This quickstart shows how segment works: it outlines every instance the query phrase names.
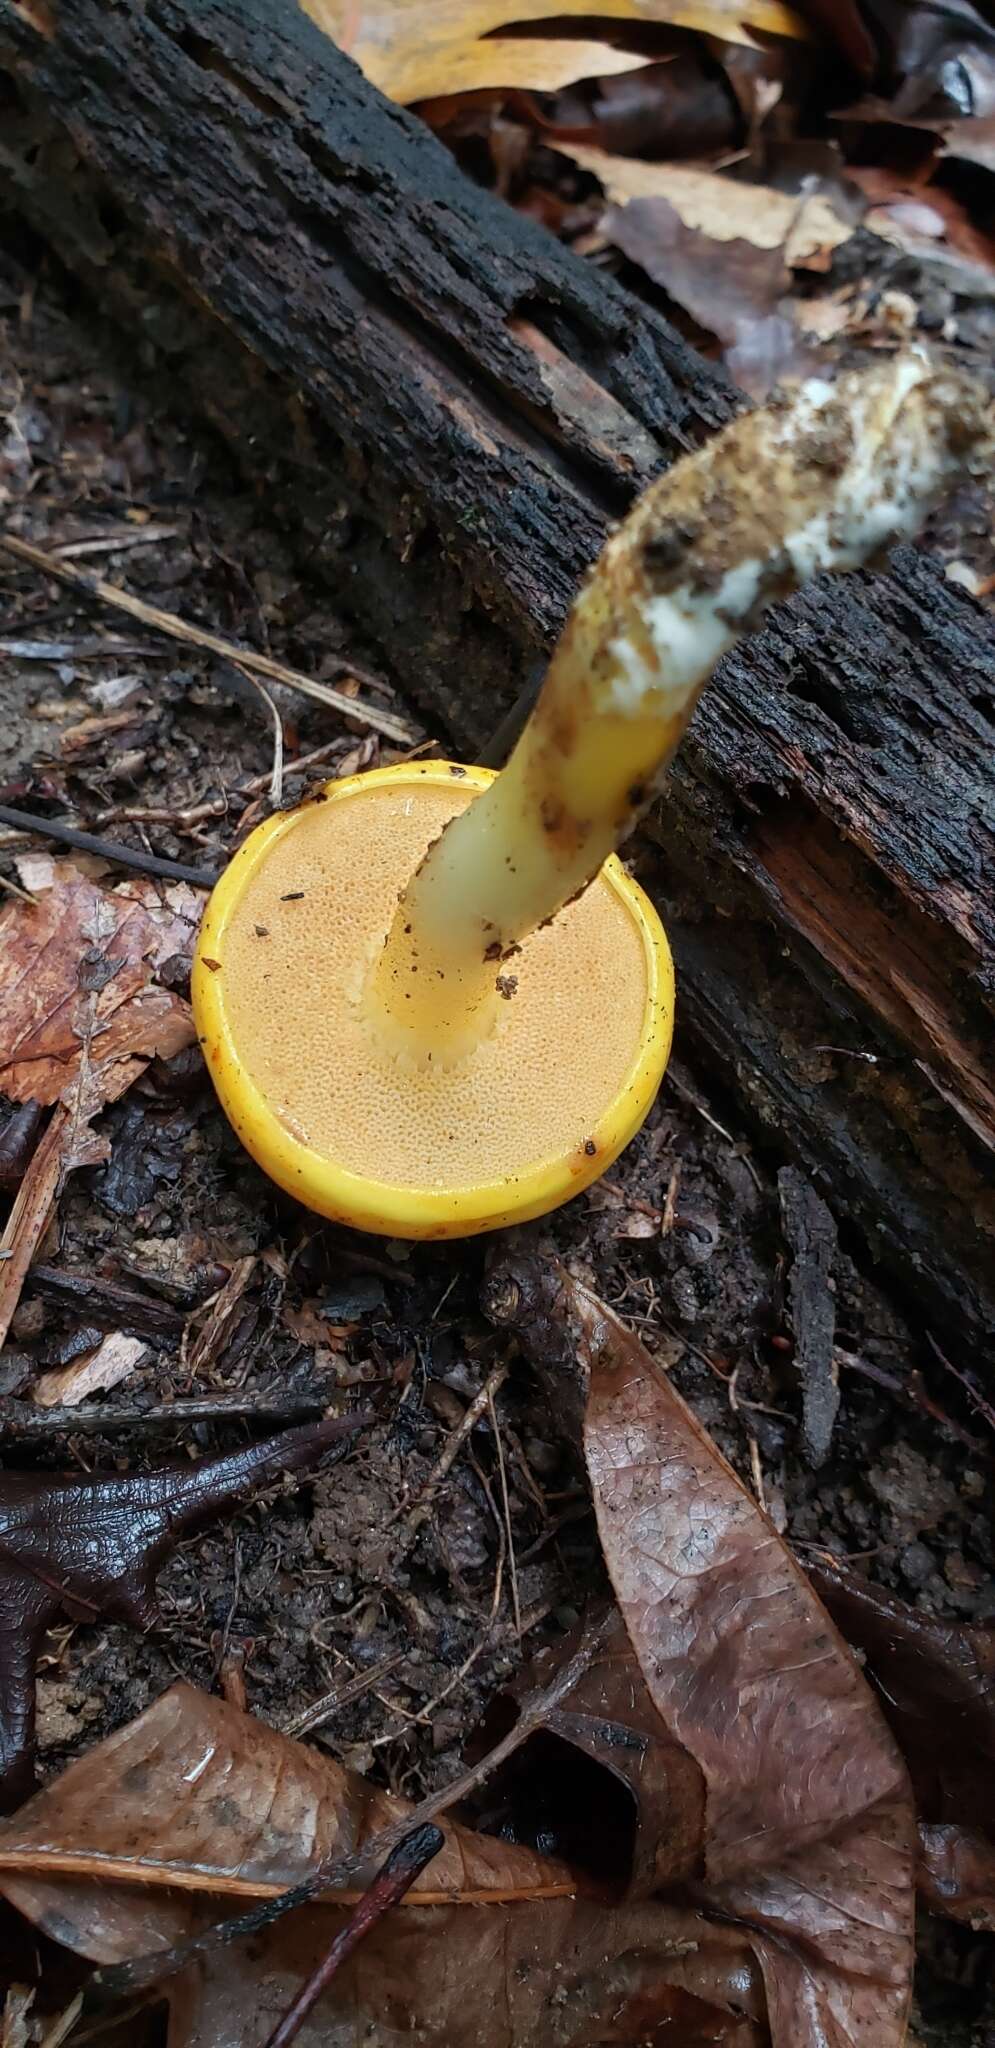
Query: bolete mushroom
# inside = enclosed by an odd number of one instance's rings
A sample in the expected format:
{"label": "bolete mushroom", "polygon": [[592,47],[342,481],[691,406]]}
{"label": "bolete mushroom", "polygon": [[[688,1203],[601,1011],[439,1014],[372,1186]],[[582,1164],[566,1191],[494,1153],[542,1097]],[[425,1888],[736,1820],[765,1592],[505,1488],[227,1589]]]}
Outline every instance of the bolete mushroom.
{"label": "bolete mushroom", "polygon": [[449,763],[412,762],[329,784],[296,810],[271,817],[249,837],[215,888],[202,923],[192,981],[200,1039],[223,1106],[249,1152],[280,1185],[322,1214],[364,1229],[417,1238],[468,1234],[544,1213],[593,1181],[631,1139],[649,1109],[668,1061],[673,1016],[673,971],[665,933],[650,902],[613,855],[653,796],[714,665],[773,602],[819,571],[853,569],[916,528],[956,475],[991,465],[994,427],[984,392],[969,378],[913,350],[829,384],[814,380],[735,422],[649,487],[610,539],[582,585],[550,665],[539,703],[501,774]]}

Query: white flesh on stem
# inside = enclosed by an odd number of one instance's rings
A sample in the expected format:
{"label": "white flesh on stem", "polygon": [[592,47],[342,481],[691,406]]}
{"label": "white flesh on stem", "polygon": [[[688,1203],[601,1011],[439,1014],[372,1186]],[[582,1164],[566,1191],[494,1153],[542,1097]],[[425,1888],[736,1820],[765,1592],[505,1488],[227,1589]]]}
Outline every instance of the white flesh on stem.
{"label": "white flesh on stem", "polygon": [[853,570],[915,531],[957,477],[991,471],[995,457],[995,415],[978,382],[912,349],[868,369],[845,374],[832,384],[813,379],[733,423],[649,487],[610,539],[584,581],[553,656],[537,706],[502,775],[437,840],[407,887],[366,993],[371,1020],[416,1058],[459,1059],[492,1024],[497,977],[511,950],[587,884],[644,811],[690,720],[698,696],[721,657],[755,627],[766,607],[820,572]]}

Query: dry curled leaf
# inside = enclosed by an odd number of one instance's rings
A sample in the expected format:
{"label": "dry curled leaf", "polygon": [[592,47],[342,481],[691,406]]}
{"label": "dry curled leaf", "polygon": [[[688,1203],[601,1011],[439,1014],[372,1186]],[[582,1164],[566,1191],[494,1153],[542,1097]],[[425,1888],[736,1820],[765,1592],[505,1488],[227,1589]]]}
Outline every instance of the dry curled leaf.
{"label": "dry curled leaf", "polygon": [[[182,1683],[40,1793],[0,1833],[0,1884],[11,1902],[52,1937],[105,1964],[165,1947],[217,1918],[223,1898],[270,1896],[304,1877],[317,1863],[352,1854],[411,1812],[405,1803],[221,1701]],[[635,2046],[671,2018],[686,2022],[681,2042],[758,2048],[760,2037],[741,2009],[756,2000],[736,1931],[709,1928],[698,1914],[647,1903],[612,1906],[582,1895],[566,1867],[530,1850],[447,1823],[445,1844],[391,1921],[368,1939],[299,2037],[303,2048],[387,2048],[401,2036],[445,2048],[591,2048],[610,2041]],[[253,1938],[206,1957],[170,1986],[170,2048],[256,2048],[325,1949],[350,1893],[338,1891]],[[707,1971],[709,1985],[729,1999],[725,2012],[707,2006],[684,1982]]]}
{"label": "dry curled leaf", "polygon": [[[469,0],[442,0],[429,10],[412,0],[300,0],[305,10],[322,30],[350,54],[371,81],[390,97],[405,102],[488,87],[555,89],[577,79],[632,68],[643,61],[610,48],[611,31],[620,21],[653,22],[694,30],[737,43],[752,43],[753,32],[803,38],[809,33],[800,13],[776,0],[596,0]],[[605,42],[563,38],[562,25],[572,16],[582,17],[586,38],[601,29]],[[517,24],[551,22],[551,38],[514,38]]]}
{"label": "dry curled leaf", "polygon": [[605,1560],[647,1692],[666,1733],[702,1774],[704,1803],[699,1875],[691,1893],[703,1910],[746,1930],[764,1978],[773,2048],[898,2048],[905,2035],[912,1975],[915,1823],[908,1775],[870,1688],[791,1553],[646,1350],[592,1294],[553,1269],[519,1258],[492,1273],[487,1300],[493,1318],[518,1328],[531,1357],[552,1380],[561,1416],[583,1416],[583,1442]]}
{"label": "dry curled leaf", "polygon": [[92,881],[67,861],[50,863],[51,881],[32,904],[13,898],[0,913],[0,1092],[17,1101],[57,1102],[79,1071],[85,1048],[89,1068],[100,1076],[104,1100],[115,1100],[153,1054],[168,1056],[191,1044],[194,1034],[189,1006],[169,987],[156,985],[157,972],[173,961],[189,962],[204,899],[183,883],[161,889],[145,878],[130,879],[112,890]]}

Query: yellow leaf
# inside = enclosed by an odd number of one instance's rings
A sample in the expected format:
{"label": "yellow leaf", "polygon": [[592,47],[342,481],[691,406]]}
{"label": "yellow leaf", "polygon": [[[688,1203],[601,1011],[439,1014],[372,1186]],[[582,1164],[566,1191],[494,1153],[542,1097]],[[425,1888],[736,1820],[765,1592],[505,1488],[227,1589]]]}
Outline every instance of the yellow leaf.
{"label": "yellow leaf", "polygon": [[662,197],[675,209],[685,226],[718,242],[743,239],[762,249],[784,248],[787,265],[801,266],[848,241],[854,229],[837,214],[826,197],[815,193],[802,198],[769,187],[743,182],[711,172],[683,166],[618,157],[594,148],[558,142],[555,146],[579,166],[598,177],[611,203],[624,206],[629,200]]}
{"label": "yellow leaf", "polygon": [[809,31],[801,16],[780,0],[439,0],[427,7],[419,0],[299,0],[316,25],[349,54],[380,91],[403,103],[461,91],[518,86],[535,90],[554,90],[585,76],[602,76],[637,68],[646,60],[591,40],[503,37],[486,40],[496,30],[573,15],[604,20],[655,22],[706,33],[730,42],[753,44],[753,31],[806,39]]}

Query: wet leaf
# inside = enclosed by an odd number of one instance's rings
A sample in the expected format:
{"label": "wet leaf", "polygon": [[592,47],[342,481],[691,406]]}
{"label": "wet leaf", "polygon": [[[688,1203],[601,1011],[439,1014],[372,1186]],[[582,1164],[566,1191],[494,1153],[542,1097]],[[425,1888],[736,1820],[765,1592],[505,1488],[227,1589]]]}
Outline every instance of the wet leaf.
{"label": "wet leaf", "polygon": [[44,1634],[60,1614],[90,1621],[104,1614],[147,1630],[156,1620],[154,1584],[159,1569],[177,1542],[279,1475],[316,1461],[326,1447],[359,1427],[362,1417],[327,1418],[217,1458],[135,1474],[62,1474],[8,1471],[0,1472],[0,1811],[11,1811],[32,1790],[35,1704],[35,1662]]}
{"label": "wet leaf", "polygon": [[928,1823],[956,1822],[987,1834],[995,1843],[995,1627],[947,1622],[915,1611],[848,1567],[831,1560],[815,1560],[809,1574],[820,1595],[849,1641],[864,1653],[867,1671],[879,1688],[882,1707],[909,1764],[921,1814]]}
{"label": "wet leaf", "polygon": [[[300,0],[317,25],[351,55],[374,84],[392,98],[406,102],[489,87],[555,89],[576,79],[634,68],[644,60],[609,48],[613,26],[625,21],[656,22],[702,32],[734,42],[752,42],[754,32],[804,38],[808,31],[800,14],[777,0],[601,0],[593,7],[590,0],[471,0],[442,0],[429,10],[412,0]],[[561,28],[573,15],[583,19],[585,38],[597,27],[605,36],[605,42],[567,40]],[[516,24],[550,22],[551,38],[514,38]]]}
{"label": "wet leaf", "polygon": [[977,1930],[995,1933],[995,1841],[966,1827],[920,1823],[919,1835],[918,1889],[921,1901],[933,1912],[962,1922]]}
{"label": "wet leaf", "polygon": [[67,862],[48,862],[49,885],[39,889],[35,904],[12,898],[0,913],[0,1092],[20,1102],[55,1103],[75,1079],[86,1049],[87,1065],[99,1076],[104,1100],[116,1099],[152,1055],[170,1056],[194,1041],[190,1008],[173,990],[156,985],[156,971],[168,961],[190,957],[202,907],[202,895],[181,883],[162,888],[143,878],[130,879],[112,890],[98,884]]}
{"label": "wet leaf", "polygon": [[[371,1936],[300,2037],[306,2048],[386,2048],[401,2036],[447,2048],[593,2048],[602,2042],[641,2043],[671,2018],[687,2023],[680,2042],[759,2048],[761,2037],[743,2012],[758,2003],[744,1944],[734,1929],[709,1929],[698,1914],[653,1903],[615,1906],[582,1895],[566,1867],[529,1850],[446,1823],[444,1846],[388,1924]],[[167,1946],[217,1917],[220,1896],[272,1896],[322,1862],[359,1850],[412,1811],[407,1804],[228,1705],[182,1684],[67,1771],[0,1830],[0,1882],[11,1901],[51,1937],[105,1964]],[[170,1986],[170,2048],[256,2048],[325,1949],[352,1892],[339,1891],[240,1945],[210,1955]],[[713,2000],[699,1998],[687,1980],[710,1986]]]}
{"label": "wet leaf", "polygon": [[[492,1317],[518,1328],[531,1356],[551,1381],[561,1416],[575,1415],[587,1389],[583,1439],[604,1556],[641,1675],[666,1737],[693,1761],[704,1783],[704,1813],[698,1877],[690,1892],[705,1912],[746,1929],[764,1979],[774,2048],[891,2048],[904,2040],[913,1961],[914,1817],[908,1776],[868,1684],[789,1550],[647,1352],[601,1302],[567,1277],[520,1258],[491,1275],[487,1300]],[[611,1696],[604,1712],[625,1721],[625,1701]]]}

